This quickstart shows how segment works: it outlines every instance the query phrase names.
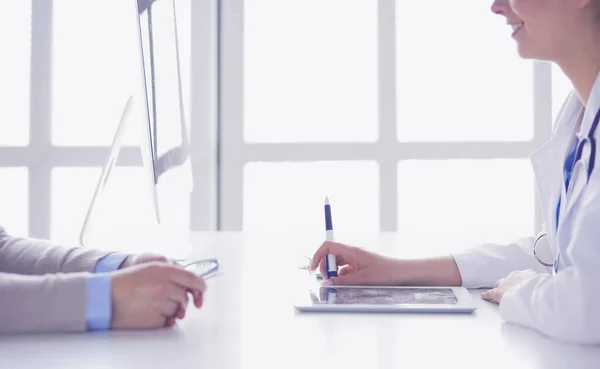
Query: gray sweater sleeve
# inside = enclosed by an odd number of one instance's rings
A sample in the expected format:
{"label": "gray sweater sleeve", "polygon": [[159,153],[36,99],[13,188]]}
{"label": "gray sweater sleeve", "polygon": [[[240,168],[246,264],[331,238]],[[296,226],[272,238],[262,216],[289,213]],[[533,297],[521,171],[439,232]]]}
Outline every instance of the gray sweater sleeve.
{"label": "gray sweater sleeve", "polygon": [[86,283],[89,273],[93,271],[98,260],[109,253],[96,250],[89,250],[79,247],[64,247],[54,245],[48,241],[26,238],[11,237],[0,226],[0,333],[59,332],[86,331]]}
{"label": "gray sweater sleeve", "polygon": [[11,237],[0,225],[0,272],[5,273],[11,273],[25,275],[41,275],[51,273],[55,273],[92,272],[98,260],[109,253],[105,251],[91,250],[80,247],[67,247],[54,245],[48,241],[29,238],[25,238]]}
{"label": "gray sweater sleeve", "polygon": [[81,332],[86,330],[86,283],[87,273],[59,274],[40,276],[27,276],[12,274],[0,273],[0,334],[21,333],[64,332]]}

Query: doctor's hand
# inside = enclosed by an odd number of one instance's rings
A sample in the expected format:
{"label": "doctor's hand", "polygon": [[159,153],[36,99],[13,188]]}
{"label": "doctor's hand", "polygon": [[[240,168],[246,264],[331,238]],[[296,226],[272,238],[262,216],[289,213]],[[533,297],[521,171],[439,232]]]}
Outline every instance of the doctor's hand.
{"label": "doctor's hand", "polygon": [[150,329],[173,325],[175,317],[183,318],[188,304],[188,293],[193,293],[196,308],[202,307],[202,295],[207,288],[202,278],[191,272],[179,266],[155,262],[130,267],[111,274],[111,286],[112,308],[111,329]]}
{"label": "doctor's hand", "polygon": [[325,259],[327,254],[332,254],[336,256],[336,261],[339,269],[338,276],[329,279],[323,282],[324,285],[389,285],[401,283],[398,277],[398,271],[402,269],[400,260],[387,257],[356,247],[334,242],[326,241],[314,254],[310,267],[312,273],[318,266],[322,275],[326,278],[326,264]]}
{"label": "doctor's hand", "polygon": [[487,291],[482,294],[481,297],[486,300],[498,303],[500,303],[505,293],[515,287],[522,283],[530,280],[538,276],[539,274],[533,270],[529,269],[529,270],[516,271],[512,272],[506,277],[499,280],[494,284],[494,288]]}

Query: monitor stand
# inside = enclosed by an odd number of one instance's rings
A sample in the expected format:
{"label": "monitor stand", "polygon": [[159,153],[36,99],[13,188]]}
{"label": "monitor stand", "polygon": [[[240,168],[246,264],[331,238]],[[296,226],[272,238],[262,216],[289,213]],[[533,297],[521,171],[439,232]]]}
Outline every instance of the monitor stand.
{"label": "monitor stand", "polygon": [[178,262],[183,263],[193,254],[194,248],[191,239],[190,233],[186,234],[182,232],[176,234],[172,232],[163,232],[150,230],[147,232],[121,232],[91,237],[86,243],[86,247],[103,250],[120,252],[130,254],[151,253],[161,255]]}
{"label": "monitor stand", "polygon": [[106,229],[105,233],[102,230],[86,233],[84,240],[81,245],[87,248],[132,254],[147,253],[151,253],[161,255],[179,262],[186,261],[194,252],[195,246],[192,240],[192,232],[188,230],[181,230],[175,231],[171,229],[166,229],[158,225],[146,227],[122,227],[118,230],[112,230]]}
{"label": "monitor stand", "polygon": [[[143,209],[138,209],[145,216],[145,221],[137,225],[110,224],[116,214],[128,211],[127,205],[115,201],[115,196],[109,196],[116,189],[111,186],[110,178],[120,153],[125,132],[131,128],[138,128],[133,126],[131,117],[134,105],[134,97],[130,96],[125,105],[106,161],[99,178],[82,226],[79,237],[79,244],[85,247],[103,250],[130,253],[136,253],[147,252],[159,254],[175,260],[186,260],[193,250],[190,238],[190,231],[181,227],[173,227],[158,223],[156,195],[154,183],[149,179],[153,178],[152,163],[148,163],[147,155],[142,155],[146,173],[134,187],[147,192],[147,198],[142,201]],[[141,151],[150,149],[140,142]],[[119,196],[128,196],[126,193]],[[147,140],[146,136],[141,140]]]}

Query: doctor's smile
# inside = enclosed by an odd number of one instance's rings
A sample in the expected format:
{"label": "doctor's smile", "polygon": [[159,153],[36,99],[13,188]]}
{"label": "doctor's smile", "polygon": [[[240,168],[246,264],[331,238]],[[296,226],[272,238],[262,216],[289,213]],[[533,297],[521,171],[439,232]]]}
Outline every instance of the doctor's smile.
{"label": "doctor's smile", "polygon": [[513,31],[511,36],[514,37],[523,27],[524,23],[523,22],[519,22],[517,23],[511,24],[511,27],[512,31]]}

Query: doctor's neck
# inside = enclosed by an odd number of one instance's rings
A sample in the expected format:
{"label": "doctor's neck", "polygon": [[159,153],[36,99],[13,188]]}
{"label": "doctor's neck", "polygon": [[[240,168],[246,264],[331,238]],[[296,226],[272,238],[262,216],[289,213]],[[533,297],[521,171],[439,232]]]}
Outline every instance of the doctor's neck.
{"label": "doctor's neck", "polygon": [[600,71],[600,25],[595,32],[589,32],[586,37],[580,36],[572,43],[568,49],[564,50],[564,57],[555,61],[571,82],[582,104],[586,106],[594,84]]}

